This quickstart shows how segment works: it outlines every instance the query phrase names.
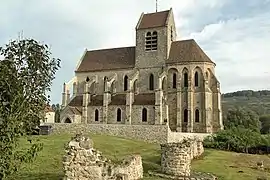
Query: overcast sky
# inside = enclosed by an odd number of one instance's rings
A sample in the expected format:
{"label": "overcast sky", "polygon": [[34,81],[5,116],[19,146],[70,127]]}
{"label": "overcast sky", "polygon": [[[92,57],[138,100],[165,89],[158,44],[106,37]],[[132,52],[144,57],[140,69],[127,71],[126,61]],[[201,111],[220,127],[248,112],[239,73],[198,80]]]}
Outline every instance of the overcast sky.
{"label": "overcast sky", "polygon": [[[74,70],[85,49],[94,49],[127,46],[131,46],[135,44],[135,26],[140,16],[141,12],[150,13],[155,11],[155,0],[42,0],[9,0],[7,1],[1,1],[0,10],[0,46],[8,42],[9,39],[17,38],[20,31],[23,31],[24,37],[33,38],[51,45],[53,56],[62,59],[61,68],[57,73],[52,87],[51,98],[52,103],[61,103],[61,98],[62,84],[69,81],[74,75]],[[178,40],[193,38],[216,64],[216,72],[217,76],[220,81],[222,93],[245,89],[251,89],[255,90],[264,89],[270,89],[270,0],[159,0],[158,10],[166,10],[172,7],[174,12],[178,36]]]}

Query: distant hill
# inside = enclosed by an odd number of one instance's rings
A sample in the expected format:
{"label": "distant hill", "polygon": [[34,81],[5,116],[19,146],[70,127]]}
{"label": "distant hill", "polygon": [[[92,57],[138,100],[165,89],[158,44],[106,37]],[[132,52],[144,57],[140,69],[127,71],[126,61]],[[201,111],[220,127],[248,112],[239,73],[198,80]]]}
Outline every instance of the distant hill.
{"label": "distant hill", "polygon": [[227,110],[236,106],[244,107],[245,108],[249,108],[256,112],[260,115],[265,114],[270,114],[270,90],[262,90],[258,91],[248,90],[242,90],[244,91],[239,91],[228,93],[222,94],[222,106],[223,112],[225,112],[229,111]]}

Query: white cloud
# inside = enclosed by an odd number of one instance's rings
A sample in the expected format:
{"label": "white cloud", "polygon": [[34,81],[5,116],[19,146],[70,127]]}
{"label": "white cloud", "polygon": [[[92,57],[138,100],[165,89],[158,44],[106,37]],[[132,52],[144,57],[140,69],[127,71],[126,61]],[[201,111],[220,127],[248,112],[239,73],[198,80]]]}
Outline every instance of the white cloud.
{"label": "white cloud", "polygon": [[[6,43],[8,39],[16,37],[19,31],[24,30],[25,37],[33,37],[52,45],[52,50],[54,55],[62,59],[62,66],[61,70],[57,72],[57,77],[53,84],[52,101],[55,103],[60,102],[61,98],[62,83],[72,78],[75,67],[85,48],[92,49],[135,45],[135,28],[141,12],[155,12],[155,1],[138,0],[134,1],[120,0],[111,1],[105,0],[79,0],[65,0],[29,1],[26,7],[24,0],[10,0],[1,3],[0,10],[1,15],[0,18],[1,27],[0,32],[0,44]],[[223,92],[234,91],[240,89],[270,89],[270,83],[266,84],[270,77],[270,64],[268,52],[270,45],[270,15],[268,11],[270,4],[269,0],[251,0],[209,0],[205,1],[199,0],[165,0],[159,2],[158,10],[164,10],[173,7],[178,34],[180,39],[194,38],[210,57],[217,64],[216,71],[217,75],[220,80]]]}

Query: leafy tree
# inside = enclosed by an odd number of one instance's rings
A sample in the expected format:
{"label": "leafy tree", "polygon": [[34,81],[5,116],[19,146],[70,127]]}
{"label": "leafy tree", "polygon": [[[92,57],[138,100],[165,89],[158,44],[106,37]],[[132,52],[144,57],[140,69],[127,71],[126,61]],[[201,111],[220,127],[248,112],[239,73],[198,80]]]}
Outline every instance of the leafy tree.
{"label": "leafy tree", "polygon": [[205,147],[218,149],[232,151],[246,153],[251,153],[252,150],[255,149],[255,152],[259,150],[260,150],[261,147],[270,145],[270,136],[264,136],[259,133],[260,132],[255,132],[249,129],[247,129],[240,127],[233,127],[230,129],[224,130],[210,136],[204,140],[204,145]]}
{"label": "leafy tree", "polygon": [[23,39],[21,40],[14,40],[3,47],[0,47],[0,55],[5,59],[0,61],[0,143],[0,179],[4,179],[11,174],[18,170],[22,162],[30,162],[42,148],[42,144],[37,143],[30,139],[30,148],[25,150],[18,148],[19,139],[32,133],[33,129],[43,120],[44,109],[49,100],[45,93],[50,90],[51,83],[57,70],[60,66],[60,59],[50,58],[51,54],[47,45],[44,45],[32,39]]}
{"label": "leafy tree", "polygon": [[263,115],[265,116],[261,116],[259,119],[261,123],[261,133],[264,134],[270,134],[270,115]]}
{"label": "leafy tree", "polygon": [[60,123],[60,118],[61,106],[58,104],[54,104],[53,103],[52,108],[55,112],[55,121],[56,123]]}
{"label": "leafy tree", "polygon": [[253,131],[258,132],[260,131],[260,125],[259,116],[253,111],[249,109],[237,108],[236,109],[232,109],[228,110],[228,112],[225,117],[224,124],[225,129],[229,129],[235,127],[241,127],[249,129]]}

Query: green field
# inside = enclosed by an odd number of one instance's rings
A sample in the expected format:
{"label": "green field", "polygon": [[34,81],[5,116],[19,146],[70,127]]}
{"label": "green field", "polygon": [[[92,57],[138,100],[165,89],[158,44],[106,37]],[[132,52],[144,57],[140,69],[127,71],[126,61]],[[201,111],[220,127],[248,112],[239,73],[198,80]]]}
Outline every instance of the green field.
{"label": "green field", "polygon": [[[207,149],[205,152],[203,157],[198,160],[194,160],[192,163],[192,170],[212,173],[216,175],[221,179],[226,180],[253,180],[262,175],[270,177],[270,156],[262,155],[248,155],[244,154],[220,151]],[[16,175],[8,179],[21,180],[59,180],[63,176],[62,165],[62,157],[64,153],[64,144],[70,140],[71,136],[63,134],[61,135],[39,136],[40,141],[44,143],[44,148],[35,161],[31,164],[24,165]],[[147,171],[150,170],[159,170],[160,166],[160,148],[158,144],[151,144],[143,142],[121,138],[101,135],[91,135],[92,140],[93,138],[95,148],[103,152],[106,157],[110,158],[114,161],[119,161],[127,155],[135,153],[138,153],[142,155],[145,174],[144,173],[145,180],[161,180],[157,178],[148,176]],[[264,161],[264,166],[268,168],[267,172],[263,172],[252,168],[257,162],[262,160]],[[23,141],[22,147],[26,147],[26,141]]]}

